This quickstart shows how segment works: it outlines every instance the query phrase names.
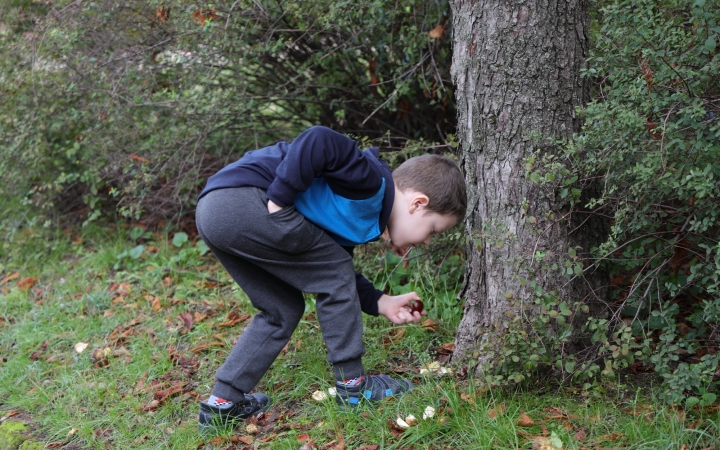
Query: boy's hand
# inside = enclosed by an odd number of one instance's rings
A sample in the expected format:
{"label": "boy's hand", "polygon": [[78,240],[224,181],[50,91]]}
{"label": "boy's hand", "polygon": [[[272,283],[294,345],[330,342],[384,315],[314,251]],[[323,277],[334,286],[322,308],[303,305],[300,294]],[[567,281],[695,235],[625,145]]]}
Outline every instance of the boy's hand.
{"label": "boy's hand", "polygon": [[383,294],[378,301],[378,309],[379,313],[385,316],[395,325],[401,325],[411,323],[420,323],[421,316],[428,314],[423,308],[423,312],[412,312],[410,305],[411,301],[420,300],[420,298],[414,291],[406,294],[395,296],[390,296]]}
{"label": "boy's hand", "polygon": [[268,205],[267,203],[269,213],[274,213],[284,208],[276,204],[271,200],[268,199]]}

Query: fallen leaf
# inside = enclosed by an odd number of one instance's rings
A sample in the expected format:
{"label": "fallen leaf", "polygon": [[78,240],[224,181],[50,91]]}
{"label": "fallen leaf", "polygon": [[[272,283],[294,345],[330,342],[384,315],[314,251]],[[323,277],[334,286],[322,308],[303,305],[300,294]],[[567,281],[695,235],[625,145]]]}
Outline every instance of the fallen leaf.
{"label": "fallen leaf", "polygon": [[257,442],[266,443],[273,440],[277,437],[277,434],[274,433],[257,440],[259,441]]}
{"label": "fallen leaf", "polygon": [[366,446],[359,447],[354,450],[379,450],[379,445],[364,445]]}
{"label": "fallen leaf", "polygon": [[585,439],[586,437],[586,432],[584,428],[582,428],[576,432],[574,436],[576,440],[581,441]]}
{"label": "fallen leaf", "polygon": [[403,328],[398,328],[394,333],[390,334],[387,335],[387,339],[386,343],[395,343],[401,340],[404,336],[407,330],[404,326]]}
{"label": "fallen leaf", "polygon": [[183,323],[183,324],[187,330],[187,331],[191,331],[193,326],[193,317],[191,313],[187,312],[179,315],[178,317]]}
{"label": "fallen leaf", "polygon": [[535,425],[535,423],[531,417],[524,413],[523,412],[518,420],[517,419],[516,425],[522,427],[531,427]]}
{"label": "fallen leaf", "polygon": [[131,284],[127,282],[123,282],[119,284],[117,288],[116,293],[120,295],[127,296],[131,292],[132,288]]}
{"label": "fallen leaf", "polygon": [[200,344],[195,347],[193,347],[190,351],[191,353],[198,354],[204,350],[215,347],[224,347],[224,343],[222,342],[209,342],[211,343],[206,343]]}
{"label": "fallen leaf", "polygon": [[35,284],[38,280],[38,278],[34,277],[26,277],[18,282],[18,287],[23,290],[27,290]]}
{"label": "fallen leaf", "polygon": [[241,315],[235,311],[229,312],[227,317],[229,321],[223,322],[218,324],[217,327],[231,327],[252,317],[248,314]]}
{"label": "fallen leaf", "polygon": [[421,328],[427,331],[436,332],[436,330],[439,325],[438,323],[430,319],[427,319],[421,323]]}
{"label": "fallen leaf", "polygon": [[19,414],[21,412],[18,410],[10,410],[12,411],[8,411],[4,416],[0,417],[0,422],[3,422],[9,418]]}
{"label": "fallen leaf", "polygon": [[151,306],[153,312],[158,312],[161,308],[162,307],[160,298],[159,296],[155,296],[152,301]]}
{"label": "fallen leaf", "polygon": [[160,402],[157,400],[152,400],[150,403],[141,409],[142,412],[148,412],[156,410],[160,405]]}
{"label": "fallen leaf", "polygon": [[9,281],[16,279],[18,279],[20,275],[19,272],[15,272],[5,277],[0,281],[0,285],[2,285],[8,282]]}
{"label": "fallen leaf", "polygon": [[250,438],[245,436],[234,436],[233,435],[232,440],[234,443],[241,442],[247,445],[252,445],[254,441]]}
{"label": "fallen leaf", "polygon": [[310,442],[311,440],[309,434],[305,433],[303,434],[302,434],[297,437],[297,441],[303,443]]}
{"label": "fallen leaf", "polygon": [[389,428],[391,433],[396,438],[402,435],[402,434],[405,430],[405,428],[399,427],[396,423],[396,422],[391,419],[388,419],[387,424]]}
{"label": "fallen leaf", "polygon": [[31,354],[29,358],[30,359],[34,361],[37,361],[40,357],[43,352],[48,348],[49,343],[48,339],[42,343],[39,349]]}
{"label": "fallen leaf", "polygon": [[460,396],[462,400],[463,400],[473,405],[475,405],[475,400],[474,396],[471,396],[463,392]]}
{"label": "fallen leaf", "polygon": [[61,442],[55,442],[45,445],[44,449],[52,449],[59,448],[64,446],[69,442],[67,441],[63,441]]}
{"label": "fallen leaf", "polygon": [[451,343],[447,343],[442,345],[442,346],[437,347],[436,350],[440,353],[453,353],[455,349],[455,344],[456,343],[452,342]]}

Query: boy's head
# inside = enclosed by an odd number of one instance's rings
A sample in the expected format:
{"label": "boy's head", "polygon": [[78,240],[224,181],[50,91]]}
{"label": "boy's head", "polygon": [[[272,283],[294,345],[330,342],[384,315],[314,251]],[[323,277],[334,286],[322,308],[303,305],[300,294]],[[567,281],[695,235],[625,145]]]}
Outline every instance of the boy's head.
{"label": "boy's head", "polygon": [[446,157],[435,155],[424,155],[408,159],[392,173],[396,189],[394,205],[388,224],[388,231],[393,244],[398,246],[417,245],[421,243],[428,244],[432,235],[451,228],[464,218],[467,205],[465,181],[461,171],[453,161]]}

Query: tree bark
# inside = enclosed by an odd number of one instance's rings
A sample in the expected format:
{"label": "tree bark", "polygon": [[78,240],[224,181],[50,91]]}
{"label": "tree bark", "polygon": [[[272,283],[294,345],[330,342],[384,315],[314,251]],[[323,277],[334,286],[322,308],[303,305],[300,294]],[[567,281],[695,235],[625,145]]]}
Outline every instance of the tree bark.
{"label": "tree bark", "polygon": [[[482,362],[492,362],[500,348],[501,336],[509,326],[510,318],[522,315],[531,318],[540,308],[534,303],[538,286],[546,293],[553,293],[562,302],[597,298],[593,291],[598,281],[596,276],[577,277],[571,281],[559,271],[538,271],[537,251],[561,261],[571,246],[585,252],[602,234],[602,229],[591,222],[572,232],[585,219],[570,213],[569,203],[555,192],[526,179],[526,159],[539,149],[541,153],[554,152],[556,140],[569,138],[582,124],[575,110],[587,101],[588,89],[580,74],[588,53],[586,0],[455,0],[451,2],[453,21],[453,60],[451,71],[456,87],[458,114],[458,134],[469,195],[467,226],[473,237],[467,253],[465,286],[461,295],[465,298],[465,310],[456,339],[455,361],[471,360],[481,370]],[[527,281],[537,282],[534,288]]]}

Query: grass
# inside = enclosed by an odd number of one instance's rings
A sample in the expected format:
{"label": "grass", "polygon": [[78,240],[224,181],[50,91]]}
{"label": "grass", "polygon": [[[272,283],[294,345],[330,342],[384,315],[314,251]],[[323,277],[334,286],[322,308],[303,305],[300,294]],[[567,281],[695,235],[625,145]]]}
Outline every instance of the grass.
{"label": "grass", "polygon": [[[0,344],[0,421],[4,424],[25,423],[22,437],[30,444],[66,449],[247,448],[295,449],[309,442],[317,448],[386,448],[390,449],[567,448],[720,448],[718,411],[713,409],[682,411],[654,400],[652,386],[640,389],[618,383],[600,385],[592,391],[565,390],[548,383],[543,393],[487,389],[465,376],[420,376],[417,369],[437,358],[436,347],[453,341],[452,332],[459,319],[459,307],[433,303],[435,332],[417,326],[391,327],[385,319],[366,317],[366,369],[374,371],[401,373],[417,382],[412,395],[382,402],[377,408],[348,413],[340,411],[332,400],[314,401],[311,393],[333,386],[311,298],[304,318],[291,341],[258,387],[273,398],[273,406],[265,417],[213,440],[197,435],[197,403],[211,392],[214,374],[247,322],[242,315],[255,313],[243,293],[204,249],[180,235],[145,232],[139,229],[109,230],[89,227],[78,234],[68,232],[48,237],[43,231],[32,229],[12,235],[3,243],[0,270]],[[387,424],[412,413],[420,422],[402,433]],[[17,432],[0,430],[0,444],[17,441]],[[427,405],[438,411],[432,419],[421,420]],[[423,277],[426,293],[435,288]],[[396,283],[407,273],[395,271]]]}

